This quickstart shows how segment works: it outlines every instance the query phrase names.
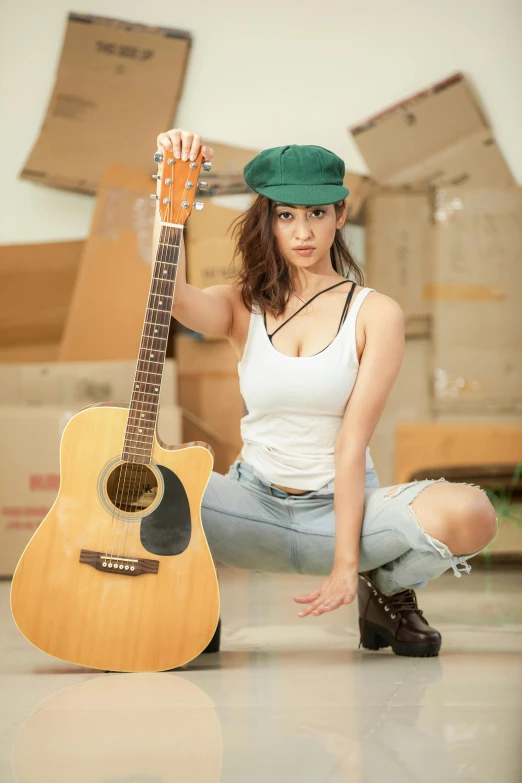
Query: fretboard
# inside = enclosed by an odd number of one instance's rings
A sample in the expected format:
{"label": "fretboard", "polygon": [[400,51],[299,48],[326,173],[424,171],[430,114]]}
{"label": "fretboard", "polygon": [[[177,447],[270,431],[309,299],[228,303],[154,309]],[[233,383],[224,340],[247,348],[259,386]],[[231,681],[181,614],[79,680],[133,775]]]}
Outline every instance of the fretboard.
{"label": "fretboard", "polygon": [[155,262],[152,275],[130,405],[122,455],[122,460],[146,464],[150,462],[157,423],[162,376],[173,302],[179,253],[183,229],[162,225],[160,232]]}

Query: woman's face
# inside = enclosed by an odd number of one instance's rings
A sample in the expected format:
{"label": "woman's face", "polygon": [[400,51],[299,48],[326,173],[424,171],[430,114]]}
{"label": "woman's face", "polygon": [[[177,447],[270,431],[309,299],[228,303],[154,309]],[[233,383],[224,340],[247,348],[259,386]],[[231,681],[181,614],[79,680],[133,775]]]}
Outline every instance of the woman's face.
{"label": "woman's face", "polygon": [[[276,202],[273,214],[273,229],[280,251],[287,261],[302,268],[310,268],[327,261],[327,267],[331,266],[330,257],[330,249],[334,241],[336,229],[341,228],[344,223],[346,215],[346,204],[337,219],[334,204],[311,206],[297,206],[280,202]],[[298,250],[300,247],[307,247],[311,249]]]}

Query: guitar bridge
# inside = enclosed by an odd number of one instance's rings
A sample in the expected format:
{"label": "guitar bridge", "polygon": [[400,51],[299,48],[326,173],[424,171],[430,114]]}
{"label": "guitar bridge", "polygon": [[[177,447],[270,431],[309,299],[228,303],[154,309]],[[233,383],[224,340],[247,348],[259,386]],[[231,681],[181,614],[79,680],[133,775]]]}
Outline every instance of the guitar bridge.
{"label": "guitar bridge", "polygon": [[159,566],[159,561],[145,558],[137,558],[117,556],[89,550],[83,549],[80,552],[79,562],[90,565],[96,569],[103,572],[131,576],[136,576],[144,574],[157,574]]}

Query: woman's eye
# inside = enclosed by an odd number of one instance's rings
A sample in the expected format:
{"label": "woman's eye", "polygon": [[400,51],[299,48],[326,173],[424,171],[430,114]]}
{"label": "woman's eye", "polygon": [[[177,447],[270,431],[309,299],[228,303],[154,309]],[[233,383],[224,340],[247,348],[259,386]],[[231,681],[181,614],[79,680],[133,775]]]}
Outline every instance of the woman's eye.
{"label": "woman's eye", "polygon": [[[325,214],[325,211],[321,209],[316,209],[310,214],[314,215],[318,212],[320,216],[321,215]],[[292,217],[292,214],[288,212],[280,212],[282,213],[278,213],[278,217],[282,217],[287,216]]]}

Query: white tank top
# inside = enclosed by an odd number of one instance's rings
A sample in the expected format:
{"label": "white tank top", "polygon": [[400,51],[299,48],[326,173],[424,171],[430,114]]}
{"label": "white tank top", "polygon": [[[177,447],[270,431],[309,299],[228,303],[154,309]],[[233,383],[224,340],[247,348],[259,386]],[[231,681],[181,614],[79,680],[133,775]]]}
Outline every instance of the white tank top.
{"label": "white tank top", "polygon": [[[303,490],[318,490],[335,478],[335,441],[342,422],[345,408],[354,386],[359,366],[356,349],[356,317],[363,301],[374,288],[362,288],[356,296],[334,340],[318,354],[305,357],[292,357],[281,353],[273,346],[266,330],[263,315],[258,305],[254,303],[242,359],[238,364],[240,387],[247,411],[239,423],[243,443],[242,457],[272,483]],[[368,446],[366,452],[366,470],[374,467]]]}

